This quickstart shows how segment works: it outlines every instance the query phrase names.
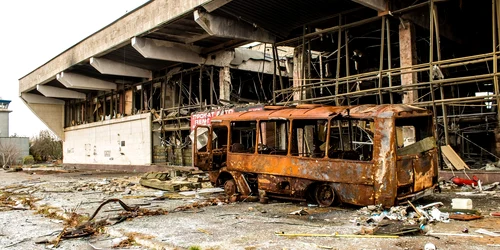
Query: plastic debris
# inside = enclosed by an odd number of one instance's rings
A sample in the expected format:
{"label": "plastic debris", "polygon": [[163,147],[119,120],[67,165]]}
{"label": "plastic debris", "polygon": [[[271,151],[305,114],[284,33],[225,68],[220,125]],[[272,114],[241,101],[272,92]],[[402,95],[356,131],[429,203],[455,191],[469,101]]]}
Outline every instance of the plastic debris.
{"label": "plastic debris", "polygon": [[500,237],[500,234],[498,233],[492,232],[485,229],[479,229],[474,232],[478,233],[483,234],[494,237]]}
{"label": "plastic debris", "polygon": [[473,208],[472,201],[471,199],[457,198],[453,198],[452,201],[451,206],[452,204],[452,209],[471,209]]}
{"label": "plastic debris", "polygon": [[424,247],[424,250],[436,250],[436,246],[432,243],[426,243]]}
{"label": "plastic debris", "polygon": [[478,184],[478,180],[477,176],[474,175],[472,179],[465,179],[457,177],[454,177],[451,179],[453,183],[454,183],[459,186],[468,185],[472,185],[477,186]]}
{"label": "plastic debris", "polygon": [[291,215],[297,215],[301,216],[303,215],[307,215],[309,214],[305,209],[302,209],[288,213]]}

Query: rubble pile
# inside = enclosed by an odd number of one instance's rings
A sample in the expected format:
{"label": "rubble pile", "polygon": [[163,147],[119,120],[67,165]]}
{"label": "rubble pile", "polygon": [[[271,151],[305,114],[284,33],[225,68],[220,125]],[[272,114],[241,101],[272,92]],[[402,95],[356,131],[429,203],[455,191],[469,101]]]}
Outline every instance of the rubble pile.
{"label": "rubble pile", "polygon": [[147,187],[168,191],[176,192],[181,191],[187,191],[199,189],[206,187],[211,186],[208,179],[208,176],[202,172],[197,171],[187,172],[174,171],[167,172],[150,172],[143,175],[139,181],[142,186]]}
{"label": "rubble pile", "polygon": [[105,194],[109,194],[118,192],[122,193],[131,193],[131,191],[139,189],[136,184],[130,177],[120,178],[121,179],[115,178],[111,179],[105,178],[98,181],[91,182],[87,181],[78,181],[56,182],[48,183],[40,186],[42,192],[55,192],[53,193],[62,192],[60,193],[69,192],[101,192]]}
{"label": "rubble pile", "polygon": [[[357,211],[357,216],[350,221],[361,227],[361,234],[376,234],[383,231],[384,234],[402,234],[419,232],[424,229],[427,224],[432,223],[441,222],[448,223],[450,220],[450,215],[446,212],[441,212],[439,208],[444,205],[440,201],[423,206],[413,206],[413,204],[406,206],[394,206],[388,209],[384,209],[381,205],[374,205],[363,207]],[[396,224],[399,226],[391,231],[383,230],[388,224]]]}

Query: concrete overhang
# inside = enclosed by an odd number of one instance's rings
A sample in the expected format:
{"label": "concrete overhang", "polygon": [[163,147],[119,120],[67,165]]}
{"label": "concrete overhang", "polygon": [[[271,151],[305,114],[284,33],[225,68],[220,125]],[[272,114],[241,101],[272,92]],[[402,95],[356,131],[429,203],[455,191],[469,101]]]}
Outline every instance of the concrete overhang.
{"label": "concrete overhang", "polygon": [[[230,50],[250,41],[261,41],[269,43],[287,38],[291,31],[320,17],[331,15],[352,7],[353,2],[349,0],[333,0],[329,2],[321,1],[316,5],[311,5],[300,0],[291,0],[284,4],[278,1],[257,0],[253,1],[233,0],[164,0],[162,1],[150,1],[86,38],[77,44],[63,52],[19,80],[19,93],[30,92],[36,89],[36,85],[43,85],[55,79],[57,74],[61,72],[71,73],[83,65],[91,65],[90,58],[95,58],[92,63],[96,68],[97,73],[106,74],[105,80],[113,82],[122,77],[132,77],[131,81],[139,82],[151,71],[167,68],[177,62],[196,64],[203,64],[205,58],[224,50]],[[134,37],[145,39],[153,39],[168,44],[173,48],[180,48],[184,57],[186,52],[193,51],[197,53],[188,57],[173,60],[157,59],[136,56],[137,52],[130,54],[129,50],[133,50],[131,41]],[[140,73],[124,74],[131,66],[136,70],[145,70]],[[296,16],[297,7],[308,15]],[[281,14],[271,17],[264,14],[271,11]],[[113,63],[111,69],[103,64],[110,65],[109,61],[120,62],[120,65]],[[213,63],[218,66],[227,66],[221,64]],[[334,4],[335,8],[326,8]],[[173,56],[178,52],[172,51]]]}
{"label": "concrete overhang", "polygon": [[90,77],[83,75],[72,73],[62,72],[56,75],[56,79],[61,83],[67,88],[75,89],[98,90],[108,91],[111,90],[116,90],[117,88],[116,84],[111,82],[106,81]]}
{"label": "concrete overhang", "polygon": [[149,35],[186,15],[190,15],[197,8],[204,4],[212,2],[211,0],[165,0],[161,1],[150,1],[102,29],[91,35],[72,47],[68,49],[20,79],[19,80],[19,93],[28,92],[35,89],[37,84],[44,84],[55,78],[58,73],[68,70],[71,67],[83,63],[88,63],[90,58],[104,55],[120,48],[130,43],[131,37]]}
{"label": "concrete overhang", "polygon": [[[204,57],[200,54],[201,48],[194,46],[181,45],[159,40],[135,37],[132,40],[132,46],[142,55],[146,58],[169,61],[188,62],[194,64],[199,64],[223,67],[228,67],[240,70],[270,74],[274,74],[274,68],[271,55],[266,56],[263,52],[240,48],[232,49],[234,50],[223,51],[213,54],[209,57]],[[283,76],[287,76],[287,72],[282,72]]]}
{"label": "concrete overhang", "polygon": [[64,109],[65,101],[54,98],[49,98],[41,95],[26,93],[21,93],[21,98],[25,103],[30,110],[37,115],[37,116],[54,134],[64,141]]}
{"label": "concrete overhang", "polygon": [[123,63],[110,60],[109,59],[92,57],[90,60],[90,65],[92,66],[102,74],[122,76],[136,77],[143,78],[152,78],[152,71],[130,65]]}
{"label": "concrete overhang", "polygon": [[45,97],[54,98],[76,99],[82,99],[82,100],[86,99],[86,94],[82,93],[76,91],[70,90],[64,88],[60,88],[51,86],[43,85],[37,85],[37,88],[38,92],[42,93]]}
{"label": "concrete overhang", "polygon": [[[138,83],[152,76],[151,72],[169,68],[179,63],[214,65],[220,67],[228,66],[235,69],[273,74],[274,68],[266,52],[256,53],[235,48],[249,42],[260,41],[269,43],[281,41],[297,35],[296,31],[305,25],[325,16],[331,16],[342,11],[360,5],[348,0],[323,0],[314,5],[302,0],[279,1],[257,0],[159,0],[148,2],[83,40],[23,77],[19,81],[19,92],[30,108],[55,132],[61,137],[62,120],[50,121],[51,116],[47,116],[43,108],[49,107],[64,118],[64,100],[52,99],[40,95],[27,97],[32,94],[40,94],[36,85],[80,89],[81,94],[88,91],[116,89],[117,80],[130,83]],[[67,92],[63,95],[47,94],[65,99],[75,93]],[[304,15],[296,16],[299,8]],[[65,76],[72,76],[69,82],[65,80]],[[277,15],[268,15],[269,11]],[[43,101],[51,103],[37,103]]]}

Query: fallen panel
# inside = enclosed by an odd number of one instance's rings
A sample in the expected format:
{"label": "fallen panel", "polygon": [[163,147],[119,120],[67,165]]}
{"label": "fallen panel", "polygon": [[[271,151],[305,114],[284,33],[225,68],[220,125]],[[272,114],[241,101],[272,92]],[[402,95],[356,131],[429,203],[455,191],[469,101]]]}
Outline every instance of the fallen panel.
{"label": "fallen panel", "polygon": [[444,145],[446,146],[441,146],[441,151],[443,156],[452,164],[455,169],[460,170],[466,169],[470,169],[466,164],[454,150],[448,145]]}

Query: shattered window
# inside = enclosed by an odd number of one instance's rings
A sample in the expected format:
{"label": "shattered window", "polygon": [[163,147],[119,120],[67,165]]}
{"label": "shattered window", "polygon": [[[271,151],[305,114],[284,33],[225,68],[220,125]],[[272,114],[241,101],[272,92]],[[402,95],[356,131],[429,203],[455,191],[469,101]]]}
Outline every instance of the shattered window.
{"label": "shattered window", "polygon": [[259,140],[258,149],[258,154],[287,155],[288,134],[289,122],[285,120],[279,120],[277,121],[260,121],[260,130],[258,140]]}
{"label": "shattered window", "polygon": [[212,140],[212,149],[221,149],[226,148],[227,144],[228,130],[226,126],[213,126],[213,132],[216,136],[216,138]]}
{"label": "shattered window", "polygon": [[257,123],[254,121],[240,121],[236,122],[231,122],[231,146],[230,151],[236,153],[248,153],[252,154],[255,152],[256,134]]}
{"label": "shattered window", "polygon": [[[207,146],[209,139],[209,128],[207,127],[200,126],[196,128],[197,132],[196,130],[197,137],[196,139],[197,145],[197,151],[200,152],[207,152]],[[214,136],[215,135],[212,135],[212,139],[215,139]],[[194,136],[190,139],[194,140]]]}
{"label": "shattered window", "polygon": [[[435,147],[435,141],[433,136],[432,127],[432,116],[421,117],[399,118],[396,119],[396,140],[398,152],[404,152],[404,154],[417,154],[421,152],[414,152],[406,150],[400,150],[402,149],[416,143],[424,144],[423,147],[417,147],[421,150],[427,150]],[[423,140],[427,138],[431,138],[426,141]]]}
{"label": "shattered window", "polygon": [[373,121],[369,121],[350,119],[344,119],[340,120],[331,120],[330,137],[328,153],[328,158],[368,161],[372,160],[373,152],[374,125]]}
{"label": "shattered window", "polygon": [[327,125],[328,124],[327,120],[293,120],[292,124],[291,155],[294,156],[310,157],[317,158],[321,158],[325,156],[324,146],[320,147],[326,143]]}

